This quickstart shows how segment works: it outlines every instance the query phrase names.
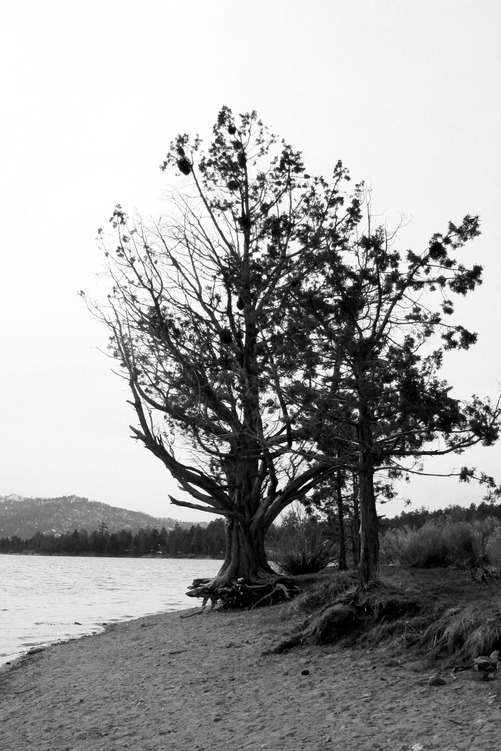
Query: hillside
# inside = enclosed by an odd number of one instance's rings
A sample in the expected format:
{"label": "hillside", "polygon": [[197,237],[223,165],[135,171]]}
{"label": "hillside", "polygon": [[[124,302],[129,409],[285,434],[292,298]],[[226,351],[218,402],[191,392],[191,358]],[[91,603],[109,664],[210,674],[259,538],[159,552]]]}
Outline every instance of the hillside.
{"label": "hillside", "polygon": [[[73,495],[56,498],[25,498],[14,494],[7,496],[0,496],[0,537],[18,536],[24,539],[29,538],[38,532],[55,534],[84,529],[90,532],[98,529],[104,522],[110,532],[126,529],[135,532],[142,528],[153,527],[173,529],[177,520],[170,518],[156,518],[145,513],[114,507],[104,503],[93,501]],[[183,527],[189,527],[192,523],[178,522]]]}

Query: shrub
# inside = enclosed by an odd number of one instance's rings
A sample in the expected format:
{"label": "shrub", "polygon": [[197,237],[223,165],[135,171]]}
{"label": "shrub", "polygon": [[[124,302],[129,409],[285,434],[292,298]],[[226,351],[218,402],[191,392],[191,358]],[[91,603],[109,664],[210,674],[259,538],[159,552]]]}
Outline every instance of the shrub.
{"label": "shrub", "polygon": [[466,568],[471,568],[482,565],[483,559],[483,548],[481,535],[469,524],[465,522],[448,523],[443,527],[442,536],[445,552],[446,550],[446,562],[451,565]]}
{"label": "shrub", "polygon": [[[492,524],[481,522],[473,525],[466,522],[446,522],[428,521],[419,529],[403,528],[389,531],[382,537],[381,544],[382,554],[389,563],[398,562],[409,567],[436,567],[452,565],[464,568],[480,567],[485,563],[486,543],[487,538],[492,529]],[[497,543],[501,559],[501,536],[498,543],[493,540],[491,547],[494,556]]]}
{"label": "shrub", "polygon": [[486,556],[491,565],[497,568],[501,568],[501,527],[498,527],[490,536],[487,541],[485,546]]}
{"label": "shrub", "polygon": [[320,546],[308,549],[282,551],[278,560],[278,564],[282,572],[288,575],[294,575],[318,572],[323,569],[333,560],[332,548],[331,544],[324,541]]}
{"label": "shrub", "polygon": [[405,528],[390,531],[383,536],[381,547],[386,558],[391,562],[398,562],[404,565],[414,567],[433,567],[446,565],[446,552],[444,548],[440,527],[434,522],[427,522],[419,530]]}
{"label": "shrub", "polygon": [[280,531],[279,539],[275,545],[275,560],[281,571],[288,575],[315,573],[325,568],[334,558],[334,547],[333,542],[325,537],[324,527],[304,514],[297,511],[291,511],[284,521]]}

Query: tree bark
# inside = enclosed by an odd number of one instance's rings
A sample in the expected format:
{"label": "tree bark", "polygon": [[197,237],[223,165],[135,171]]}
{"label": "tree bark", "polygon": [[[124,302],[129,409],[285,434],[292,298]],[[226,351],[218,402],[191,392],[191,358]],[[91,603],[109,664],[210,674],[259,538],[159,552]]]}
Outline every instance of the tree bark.
{"label": "tree bark", "polygon": [[235,582],[239,579],[244,579],[247,584],[261,583],[273,579],[277,575],[268,564],[264,544],[265,532],[262,528],[252,529],[251,523],[237,518],[229,518],[226,524],[226,549],[224,563],[210,586],[215,588]]}
{"label": "tree bark", "polygon": [[360,522],[359,499],[359,488],[358,475],[354,472],[352,476],[353,490],[353,515],[351,523],[352,553],[354,566],[358,567],[360,560]]}
{"label": "tree bark", "polygon": [[286,600],[299,592],[297,585],[290,578],[278,575],[268,564],[265,552],[264,541],[265,530],[261,527],[253,529],[251,524],[239,517],[233,517],[227,522],[226,531],[227,542],[225,560],[220,570],[214,579],[195,579],[186,595],[203,599],[203,609],[210,600],[213,607],[219,604],[224,608],[250,608],[263,604],[269,604]]}
{"label": "tree bark", "polygon": [[338,566],[339,570],[347,570],[346,551],[345,529],[344,524],[344,508],[342,494],[342,474],[339,469],[336,473],[336,492],[337,506],[339,530],[339,549]]}
{"label": "tree bark", "polygon": [[359,479],[360,519],[361,523],[360,538],[361,547],[359,569],[363,586],[369,585],[377,576],[379,557],[378,521],[376,509],[374,486],[374,462],[372,452],[372,436],[369,418],[366,410],[360,410],[359,416]]}

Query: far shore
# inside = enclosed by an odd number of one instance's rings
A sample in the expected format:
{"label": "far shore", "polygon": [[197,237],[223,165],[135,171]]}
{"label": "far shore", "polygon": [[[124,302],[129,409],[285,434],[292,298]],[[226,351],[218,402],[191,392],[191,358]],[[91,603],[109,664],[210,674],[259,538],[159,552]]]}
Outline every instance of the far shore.
{"label": "far shore", "polygon": [[262,654],[280,640],[296,621],[287,605],[242,612],[203,612],[195,609],[152,616],[110,626],[103,633],[52,646],[21,659],[0,673],[0,709],[2,747],[11,751],[231,751],[238,749],[281,751],[341,749],[351,751],[387,751],[436,750],[493,751],[499,747],[501,678],[480,684],[467,672],[455,678],[443,671],[444,685],[429,686],[430,667],[398,650],[305,646],[280,654]]}
{"label": "far shore", "polygon": [[79,553],[69,552],[59,552],[49,553],[26,550],[22,551],[0,553],[2,555],[25,556],[48,557],[66,557],[99,558],[156,559],[181,560],[224,560],[223,556],[217,556],[197,555],[191,554],[183,556],[175,556],[158,553],[151,553],[140,555],[135,555],[101,554],[93,552],[83,552]]}

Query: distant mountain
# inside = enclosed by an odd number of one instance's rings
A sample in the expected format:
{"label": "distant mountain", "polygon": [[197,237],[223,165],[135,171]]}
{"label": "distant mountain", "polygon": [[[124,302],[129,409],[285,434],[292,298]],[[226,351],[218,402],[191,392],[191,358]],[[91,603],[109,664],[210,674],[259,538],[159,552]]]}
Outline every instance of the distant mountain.
{"label": "distant mountain", "polygon": [[136,532],[142,528],[153,527],[173,529],[177,522],[183,527],[190,527],[192,523],[180,522],[172,518],[157,518],[145,513],[119,508],[73,495],[56,498],[27,498],[14,494],[0,497],[0,538],[18,536],[24,539],[30,539],[36,532],[57,534],[84,528],[89,532],[96,530],[104,523],[110,532],[126,529]]}

